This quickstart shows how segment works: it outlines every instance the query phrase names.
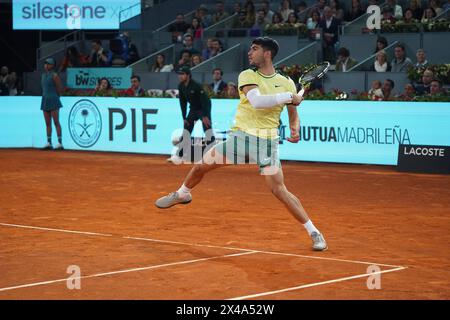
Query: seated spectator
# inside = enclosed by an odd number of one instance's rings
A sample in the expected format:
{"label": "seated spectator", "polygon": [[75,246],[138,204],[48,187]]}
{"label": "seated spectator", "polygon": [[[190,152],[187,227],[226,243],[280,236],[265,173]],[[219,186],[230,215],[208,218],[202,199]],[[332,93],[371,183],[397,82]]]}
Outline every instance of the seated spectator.
{"label": "seated spectator", "polygon": [[131,42],[131,38],[128,32],[126,31],[122,33],[121,36],[126,42],[127,47],[127,59],[126,63],[129,64],[133,63],[139,60],[140,59],[140,55],[139,55],[137,46],[133,43]]}
{"label": "seated spectator", "polygon": [[388,6],[392,8],[393,10],[393,15],[395,19],[402,19],[403,15],[403,10],[401,6],[397,4],[397,0],[387,0]]}
{"label": "seated spectator", "polygon": [[218,68],[215,68],[212,73],[213,78],[213,82],[209,85],[214,94],[219,95],[223,92],[227,85],[223,80],[222,77],[223,77],[223,73],[222,69]]}
{"label": "seated spectator", "polygon": [[181,56],[177,63],[176,63],[174,67],[175,71],[176,71],[182,67],[182,66],[186,66],[191,67],[191,61],[192,55],[190,51],[188,50],[184,50],[181,52]]}
{"label": "seated spectator", "polygon": [[239,98],[239,94],[238,92],[237,85],[233,82],[228,82],[228,83],[225,90],[224,97],[230,99],[234,99]]}
{"label": "seated spectator", "polygon": [[413,18],[417,20],[421,20],[423,13],[423,11],[421,7],[421,1],[419,0],[410,0],[409,4],[409,8],[413,13]]}
{"label": "seated spectator", "polygon": [[430,7],[429,7],[425,9],[421,20],[422,23],[426,23],[431,21],[432,20],[436,17],[436,13],[434,9]]}
{"label": "seated spectator", "polygon": [[395,85],[393,80],[389,79],[386,79],[383,84],[382,90],[383,94],[383,100],[386,101],[392,100],[393,96],[392,95],[392,91]]}
{"label": "seated spectator", "polygon": [[6,66],[2,66],[0,70],[0,82],[5,83],[9,74],[9,68]]}
{"label": "seated spectator", "polygon": [[272,21],[274,13],[275,12],[270,9],[270,5],[269,1],[261,1],[260,5],[260,9],[264,10],[266,14],[266,22],[270,24]]}
{"label": "seated spectator", "polygon": [[103,48],[100,40],[97,39],[92,41],[92,50],[88,59],[89,66],[92,67],[106,67],[110,66],[109,62],[111,59],[111,55],[108,51]]}
{"label": "seated spectator", "polygon": [[305,1],[300,1],[296,7],[295,10],[295,14],[299,22],[302,23],[306,24],[307,16],[307,10],[306,12],[307,6]]}
{"label": "seated spectator", "polygon": [[6,81],[5,83],[8,89],[8,95],[10,96],[14,96],[18,95],[18,78],[16,72],[11,72],[6,79]]}
{"label": "seated spectator", "polygon": [[88,57],[78,52],[78,50],[75,46],[71,46],[66,49],[66,52],[63,60],[59,68],[59,72],[65,72],[68,67],[73,68],[80,67],[84,66],[88,64]]}
{"label": "seated spectator", "polygon": [[212,16],[212,20],[214,24],[219,22],[219,21],[223,20],[228,17],[229,17],[229,13],[225,11],[224,2],[222,1],[217,1],[215,11]]}
{"label": "seated spectator", "polygon": [[419,68],[423,68],[427,66],[428,66],[428,62],[426,59],[426,53],[424,49],[418,49],[416,53],[416,63],[414,66],[414,68],[418,69]]}
{"label": "seated spectator", "polygon": [[113,89],[109,80],[105,77],[102,78],[97,81],[97,85],[94,91],[94,95],[99,96],[108,96],[112,95],[112,89]]}
{"label": "seated spectator", "polygon": [[253,37],[257,37],[261,36],[268,25],[269,25],[266,20],[266,14],[264,10],[260,8],[257,12],[255,23],[252,27],[250,32],[250,36]]}
{"label": "seated spectator", "polygon": [[320,16],[320,15],[319,11],[315,10],[311,10],[310,12],[310,16],[307,20],[307,27],[310,31],[311,30],[319,28]]}
{"label": "seated spectator", "polygon": [[402,21],[404,22],[402,23],[408,23],[410,24],[418,22],[415,18],[414,20],[414,14],[412,9],[408,8],[404,11],[404,17]]}
{"label": "seated spectator", "polygon": [[330,7],[326,6],[324,9],[323,18],[320,22],[319,25],[323,32],[323,41],[322,43],[324,60],[328,61],[334,65],[336,58],[335,45],[338,40],[338,35],[340,23],[340,20],[333,17],[333,13]]}
{"label": "seated spectator", "polygon": [[323,17],[324,10],[327,4],[327,1],[325,0],[316,0],[318,1],[315,6],[315,11],[316,9],[319,13],[321,20]]}
{"label": "seated spectator", "polygon": [[404,100],[413,100],[416,95],[416,93],[415,89],[413,85],[409,83],[407,83],[406,85],[405,83],[404,92],[399,96]]}
{"label": "seated spectator", "polygon": [[381,36],[377,38],[376,47],[374,51],[374,53],[376,53],[381,50],[384,50],[388,45],[387,39]]}
{"label": "seated spectator", "polygon": [[396,19],[394,15],[394,11],[391,6],[386,6],[388,7],[383,8],[382,12],[382,16],[381,23],[384,24],[394,24],[396,21]]}
{"label": "seated spectator", "polygon": [[189,24],[186,22],[183,14],[179,13],[176,17],[175,22],[171,24],[168,28],[168,31],[172,33],[172,42],[182,42],[182,35],[185,34],[189,27]]}
{"label": "seated spectator", "polygon": [[203,4],[201,5],[200,5],[195,14],[194,17],[198,18],[201,23],[202,27],[205,28],[210,27],[208,26],[212,25],[212,18],[208,11],[207,7]]}
{"label": "seated spectator", "polygon": [[[237,19],[233,22],[232,27],[234,29],[249,29],[253,26],[254,22],[248,20],[247,12],[243,10],[244,11],[241,11]],[[229,36],[234,37],[242,37],[246,36],[246,30],[230,30],[228,33]]]}
{"label": "seated spectator", "polygon": [[165,64],[165,55],[163,54],[158,54],[156,57],[155,61],[151,69],[152,72],[171,72],[173,69],[173,65],[171,64]]}
{"label": "seated spectator", "polygon": [[330,3],[330,8],[332,9],[333,15],[336,18],[342,21],[344,18],[344,11],[339,1],[340,0],[330,0],[329,5]]}
{"label": "seated spectator", "polygon": [[291,13],[290,13],[286,22],[286,23],[291,25],[293,26],[298,23],[298,19],[294,12],[293,12]]}
{"label": "seated spectator", "polygon": [[430,90],[429,94],[432,96],[441,94],[445,93],[442,87],[442,85],[440,81],[436,79],[433,79],[431,82],[430,86]]}
{"label": "seated spectator", "polygon": [[141,88],[140,83],[141,80],[139,76],[135,75],[134,75],[130,78],[131,82],[131,87],[124,92],[125,94],[126,95],[132,97],[141,97],[145,96],[145,90]]}
{"label": "seated spectator", "polygon": [[351,8],[347,11],[344,17],[345,21],[352,21],[357,18],[366,13],[362,6],[360,0],[352,0]]}
{"label": "seated spectator", "polygon": [[191,34],[187,33],[183,36],[183,46],[182,51],[189,51],[191,54],[192,55],[201,53],[195,48],[194,47],[194,38]]}
{"label": "seated spectator", "polygon": [[190,27],[187,32],[191,34],[192,34],[194,39],[201,39],[202,37],[203,32],[203,28],[199,19],[200,18],[193,17],[192,20]]}
{"label": "seated spectator", "polygon": [[410,58],[406,57],[406,55],[405,48],[403,44],[399,44],[395,46],[394,50],[394,54],[395,58],[392,60],[391,65],[391,72],[407,72],[409,68],[413,66],[413,64]]}
{"label": "seated spectator", "polygon": [[198,65],[203,62],[201,55],[197,54],[193,55],[192,54],[191,61],[191,66],[193,67]]}
{"label": "seated spectator", "polygon": [[290,0],[283,0],[280,7],[279,12],[281,14],[283,23],[288,21],[289,14],[294,13],[295,13],[293,9],[292,8],[292,4]]}
{"label": "seated spectator", "polygon": [[128,55],[129,44],[125,37],[124,38],[122,35],[114,39],[111,39],[109,44],[110,54],[108,58],[108,65],[112,66],[113,67],[123,67],[126,65],[129,58]]}
{"label": "seated spectator", "polygon": [[233,5],[233,14],[235,14],[239,15],[239,14],[242,10],[243,8],[241,2],[235,2]]}
{"label": "seated spectator", "polygon": [[435,13],[436,16],[440,15],[442,12],[443,11],[441,7],[440,0],[429,0],[429,7],[433,9]]}
{"label": "seated spectator", "polygon": [[244,10],[242,10],[239,14],[239,15],[232,25],[232,28],[239,29],[247,29],[252,27],[254,23],[253,21],[249,20],[248,19],[247,12]]}
{"label": "seated spectator", "polygon": [[254,4],[252,0],[247,0],[245,4],[244,5],[244,11],[246,11],[247,15],[246,19],[252,26],[255,22],[256,16],[256,12]]}
{"label": "seated spectator", "polygon": [[391,67],[388,61],[387,60],[387,56],[385,51],[383,50],[381,50],[377,52],[373,67],[372,67],[371,71],[382,72],[386,72],[391,71]]}
{"label": "seated spectator", "polygon": [[206,43],[206,47],[202,50],[202,56],[203,60],[206,60],[210,58],[213,51],[213,44],[214,38],[208,38]]}
{"label": "seated spectator", "polygon": [[434,77],[434,74],[432,70],[426,69],[423,73],[421,79],[421,83],[418,83],[415,87],[415,88],[417,95],[422,95],[429,94],[430,92],[430,86],[432,81]]}
{"label": "seated spectator", "polygon": [[354,59],[350,57],[350,53],[348,49],[344,47],[342,47],[338,50],[337,55],[337,61],[335,69],[335,71],[340,71],[345,72],[355,66],[358,62]]}
{"label": "seated spectator", "polygon": [[371,88],[368,92],[368,94],[372,101],[373,100],[383,100],[384,96],[383,97],[382,85],[381,81],[377,80],[373,80]]}
{"label": "seated spectator", "polygon": [[279,12],[275,12],[272,19],[272,23],[270,24],[275,25],[277,25],[278,23],[278,25],[283,23],[283,19],[280,13]]}

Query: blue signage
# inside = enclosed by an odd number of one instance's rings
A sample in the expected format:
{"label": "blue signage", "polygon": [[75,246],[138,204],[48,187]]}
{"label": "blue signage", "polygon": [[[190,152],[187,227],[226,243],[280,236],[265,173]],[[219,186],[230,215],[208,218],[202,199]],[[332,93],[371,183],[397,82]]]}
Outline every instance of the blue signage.
{"label": "blue signage", "polygon": [[[284,140],[289,134],[289,125],[287,112],[283,110],[282,117],[280,153],[281,160],[289,160],[396,165],[399,145],[421,145],[450,146],[450,103],[375,102],[341,101],[304,101],[298,109],[301,123],[300,142],[296,144]],[[145,98],[61,97],[63,107],[60,112],[60,120],[63,132],[63,144],[66,149],[108,151],[160,154],[170,154],[173,148],[172,143],[173,133],[183,127],[178,99]],[[45,124],[40,105],[41,97],[0,97],[0,147],[41,147],[46,143]],[[212,100],[212,123],[218,138],[232,128],[238,100]],[[200,120],[194,129],[193,136],[203,136]],[[52,141],[56,141],[56,133]]]}
{"label": "blue signage", "polygon": [[33,29],[41,30],[88,29],[119,29],[120,23],[140,14],[141,12],[141,5],[139,0],[110,0],[106,1],[94,0],[73,0],[69,1],[61,0],[44,1],[34,0],[13,0],[13,29],[20,30],[29,30]]}
{"label": "blue signage", "polygon": [[117,89],[128,89],[131,85],[130,78],[132,75],[132,68],[67,68],[67,87],[74,89],[92,89],[96,87],[98,80],[104,77],[108,79],[111,84],[112,88]]}

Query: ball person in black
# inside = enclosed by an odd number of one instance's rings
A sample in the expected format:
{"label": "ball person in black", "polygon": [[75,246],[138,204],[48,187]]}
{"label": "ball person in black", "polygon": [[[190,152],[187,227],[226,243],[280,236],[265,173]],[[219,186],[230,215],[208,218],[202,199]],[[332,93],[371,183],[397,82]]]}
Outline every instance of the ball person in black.
{"label": "ball person in black", "polygon": [[[191,134],[197,121],[201,120],[207,143],[211,143],[215,141],[212,129],[211,112],[211,101],[207,94],[200,84],[191,78],[191,72],[189,66],[184,65],[177,70],[179,82],[178,88],[179,92],[179,99],[184,125],[184,129]],[[190,143],[190,141],[183,142],[181,138],[177,154],[168,159],[168,160],[176,163],[182,160],[183,152],[182,143]],[[189,102],[189,113],[187,113],[187,106]]]}

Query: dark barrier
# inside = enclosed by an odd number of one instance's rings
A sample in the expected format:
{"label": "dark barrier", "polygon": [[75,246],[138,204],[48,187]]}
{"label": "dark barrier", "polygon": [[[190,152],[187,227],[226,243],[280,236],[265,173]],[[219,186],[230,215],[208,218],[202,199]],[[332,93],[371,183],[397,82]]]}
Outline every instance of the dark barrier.
{"label": "dark barrier", "polygon": [[399,144],[398,163],[397,167],[399,171],[433,173],[450,173],[450,146],[409,145]]}

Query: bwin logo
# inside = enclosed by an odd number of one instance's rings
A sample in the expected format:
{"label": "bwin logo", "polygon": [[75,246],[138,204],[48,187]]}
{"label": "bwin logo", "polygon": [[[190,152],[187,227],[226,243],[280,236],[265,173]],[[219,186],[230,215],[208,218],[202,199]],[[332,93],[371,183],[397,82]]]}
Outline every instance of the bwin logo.
{"label": "bwin logo", "polygon": [[69,131],[74,142],[79,146],[83,148],[88,148],[93,146],[98,140],[101,134],[102,124],[101,115],[97,107],[91,100],[83,99],[75,103],[72,108],[69,115]]}
{"label": "bwin logo", "polygon": [[78,86],[82,85],[89,86],[95,85],[97,79],[95,77],[91,77],[89,71],[80,70],[76,75],[75,78],[76,85]]}

